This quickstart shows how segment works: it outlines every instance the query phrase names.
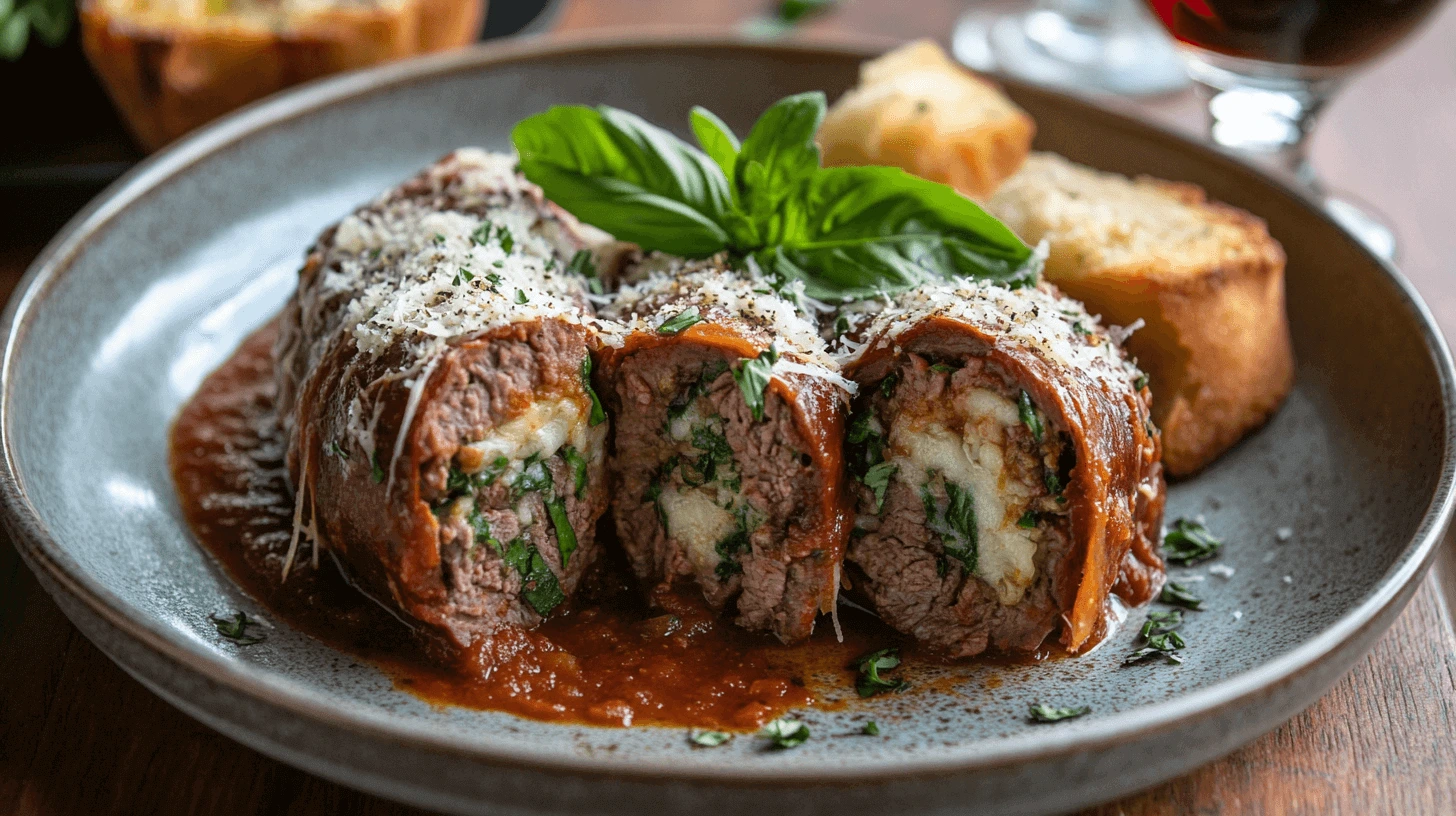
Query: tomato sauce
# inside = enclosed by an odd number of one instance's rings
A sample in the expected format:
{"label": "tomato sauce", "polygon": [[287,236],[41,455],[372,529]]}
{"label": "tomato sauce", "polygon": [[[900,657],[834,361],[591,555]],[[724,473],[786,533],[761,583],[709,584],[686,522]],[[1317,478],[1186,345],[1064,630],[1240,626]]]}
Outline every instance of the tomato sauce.
{"label": "tomato sauce", "polygon": [[198,540],[254,598],[291,625],[328,644],[374,663],[391,676],[396,686],[434,703],[504,711],[536,719],[622,725],[651,724],[749,730],[792,709],[841,707],[855,700],[853,660],[866,653],[890,646],[906,646],[900,636],[869,615],[842,609],[843,642],[825,618],[810,642],[787,648],[768,636],[743,631],[688,593],[660,592],[649,601],[636,586],[617,548],[606,542],[607,557],[566,608],[532,632],[507,631],[478,645],[476,653],[447,667],[427,653],[404,623],[351,587],[326,552],[316,554],[305,541],[286,580],[281,578],[292,532],[292,497],[286,485],[285,446],[274,414],[274,379],[270,352],[276,330],[271,324],[250,337],[234,356],[208,378],[178,416],[171,439],[171,466],[185,516]]}

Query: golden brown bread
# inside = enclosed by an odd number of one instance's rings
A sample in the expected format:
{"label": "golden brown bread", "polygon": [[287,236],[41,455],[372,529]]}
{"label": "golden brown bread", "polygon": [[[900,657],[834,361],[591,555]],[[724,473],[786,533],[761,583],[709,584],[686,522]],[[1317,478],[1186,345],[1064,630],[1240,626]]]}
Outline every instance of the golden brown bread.
{"label": "golden brown bread", "polygon": [[988,209],[1030,243],[1049,241],[1045,276],[1112,324],[1130,325],[1140,318],[1146,323],[1126,343],[1152,381],[1154,421],[1163,429],[1164,464],[1172,475],[1186,475],[1201,469],[1272,414],[1293,385],[1293,356],[1284,308],[1284,252],[1261,220],[1242,210],[1207,200],[1199,187],[1147,178],[1132,179],[1076,165],[1054,154],[1036,154],[988,201]]}
{"label": "golden brown bread", "polygon": [[350,70],[408,56],[462,46],[476,39],[484,14],[485,0],[381,0],[377,2],[351,2],[347,0],[284,0],[267,3],[248,0],[83,0],[80,11],[83,49],[138,142],[152,150],[221,115],[288,86],[336,72]]}
{"label": "golden brown bread", "polygon": [[1005,178],[1016,172],[1026,157],[1036,128],[1033,121],[989,82],[960,67],[934,42],[923,40],[905,45],[861,66],[860,84],[835,102],[818,132],[825,165],[895,165],[919,176],[951,185],[964,194],[979,200],[988,197]]}

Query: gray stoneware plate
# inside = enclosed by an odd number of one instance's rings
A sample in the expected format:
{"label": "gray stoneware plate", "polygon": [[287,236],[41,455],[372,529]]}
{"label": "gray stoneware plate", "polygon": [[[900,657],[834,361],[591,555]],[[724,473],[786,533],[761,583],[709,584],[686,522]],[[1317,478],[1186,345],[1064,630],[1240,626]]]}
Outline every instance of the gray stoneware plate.
{"label": "gray stoneware plate", "polygon": [[[1173,570],[1207,597],[1209,610],[1190,616],[1185,664],[1121,667],[1144,611],[1090,656],[1038,665],[957,667],[955,693],[891,695],[841,713],[806,713],[815,738],[793,751],[769,752],[748,735],[716,750],[689,749],[683,730],[552,725],[501,714],[434,707],[393,689],[385,675],[277,623],[264,644],[241,650],[217,638],[207,615],[236,608],[262,613],[194,543],[182,523],[165,464],[168,423],[202,378],[285,301],[304,247],[327,223],[454,147],[468,143],[505,148],[512,123],[555,102],[606,102],[661,123],[683,125],[690,105],[704,103],[741,132],[768,103],[792,92],[823,88],[832,98],[853,82],[864,47],[679,42],[519,42],[388,67],[309,86],[238,113],[141,165],[78,216],[38,259],[8,309],[3,364],[4,497],[18,550],[78,627],[132,675],[181,709],[237,740],[317,774],[394,798],[450,811],[516,813],[760,812],[837,813],[887,806],[907,812],[1049,813],[1141,789],[1226,753],[1304,709],[1361,657],[1401,610],[1434,554],[1452,513],[1452,362],[1428,312],[1398,273],[1374,260],[1303,198],[1230,158],[1081,101],[1016,85],[1009,90],[1040,124],[1039,146],[1106,169],[1190,181],[1265,218],[1287,249],[1289,310],[1300,365],[1296,390],[1276,418],[1198,478],[1172,487],[1170,516],[1202,514],[1230,542],[1219,562],[1236,570],[1228,579],[1202,568]],[[1027,703],[1091,705],[1091,715],[1051,726],[1027,723]],[[853,736],[868,716],[884,728],[880,738]]]}

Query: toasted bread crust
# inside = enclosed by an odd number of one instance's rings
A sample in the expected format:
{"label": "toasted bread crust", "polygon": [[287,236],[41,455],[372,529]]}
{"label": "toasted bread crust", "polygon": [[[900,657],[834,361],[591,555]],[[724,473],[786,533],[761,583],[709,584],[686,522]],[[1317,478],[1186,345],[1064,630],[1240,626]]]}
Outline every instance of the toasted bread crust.
{"label": "toasted bread crust", "polygon": [[818,133],[825,165],[896,165],[918,176],[951,185],[967,196],[980,200],[990,196],[1002,181],[1016,172],[1027,156],[1035,130],[1034,122],[991,83],[958,66],[935,43],[920,41],[902,47],[862,66],[860,85],[837,100]]}
{"label": "toasted bread crust", "polygon": [[483,0],[414,0],[392,7],[342,7],[318,10],[277,30],[251,21],[130,18],[114,4],[85,0],[80,9],[83,49],[133,135],[146,149],[156,149],[201,125],[243,105],[294,84],[327,75],[418,54],[466,45],[477,37],[484,13]]}
{"label": "toasted bread crust", "polygon": [[[1154,398],[1153,419],[1163,430],[1164,464],[1170,475],[1183,476],[1200,470],[1272,415],[1293,386],[1294,362],[1285,310],[1284,283],[1285,254],[1262,220],[1242,210],[1207,200],[1203,190],[1194,185],[1143,178],[1121,183],[1137,189],[1147,212],[1125,212],[1115,203],[1103,222],[1079,221],[1075,240],[1057,228],[1052,195],[1031,208],[1022,182],[1036,186],[1044,180],[1020,180],[1004,188],[988,207],[1030,242],[1049,240],[1052,252],[1044,273],[1061,288],[1112,323],[1126,325],[1141,319],[1146,323],[1125,344],[1150,378]],[[1158,207],[1186,207],[1227,245],[1180,254],[1165,247],[1147,246],[1123,253],[1110,265],[1096,250],[1082,244],[1102,231],[1105,245],[1159,217]],[[1095,184],[1108,184],[1109,176],[1079,166],[1074,172]]]}

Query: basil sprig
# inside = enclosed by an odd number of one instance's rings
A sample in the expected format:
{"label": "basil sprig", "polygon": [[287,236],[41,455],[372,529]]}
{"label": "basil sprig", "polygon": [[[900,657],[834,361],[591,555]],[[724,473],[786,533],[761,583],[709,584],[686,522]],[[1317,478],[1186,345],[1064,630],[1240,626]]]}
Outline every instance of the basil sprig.
{"label": "basil sprig", "polygon": [[1039,271],[1029,248],[1001,223],[949,187],[888,167],[822,167],[814,137],[827,109],[824,93],[814,92],[787,97],[767,109],[742,142],[719,118],[703,108],[693,108],[689,122],[702,151],[632,114],[611,107],[558,106],[519,122],[512,133],[522,172],[551,199],[581,219],[647,249],[693,258],[725,251],[751,258],[782,283],[803,280],[807,294],[820,299],[858,297],[903,290],[927,281],[961,277],[996,280],[1015,286],[1033,283]]}

